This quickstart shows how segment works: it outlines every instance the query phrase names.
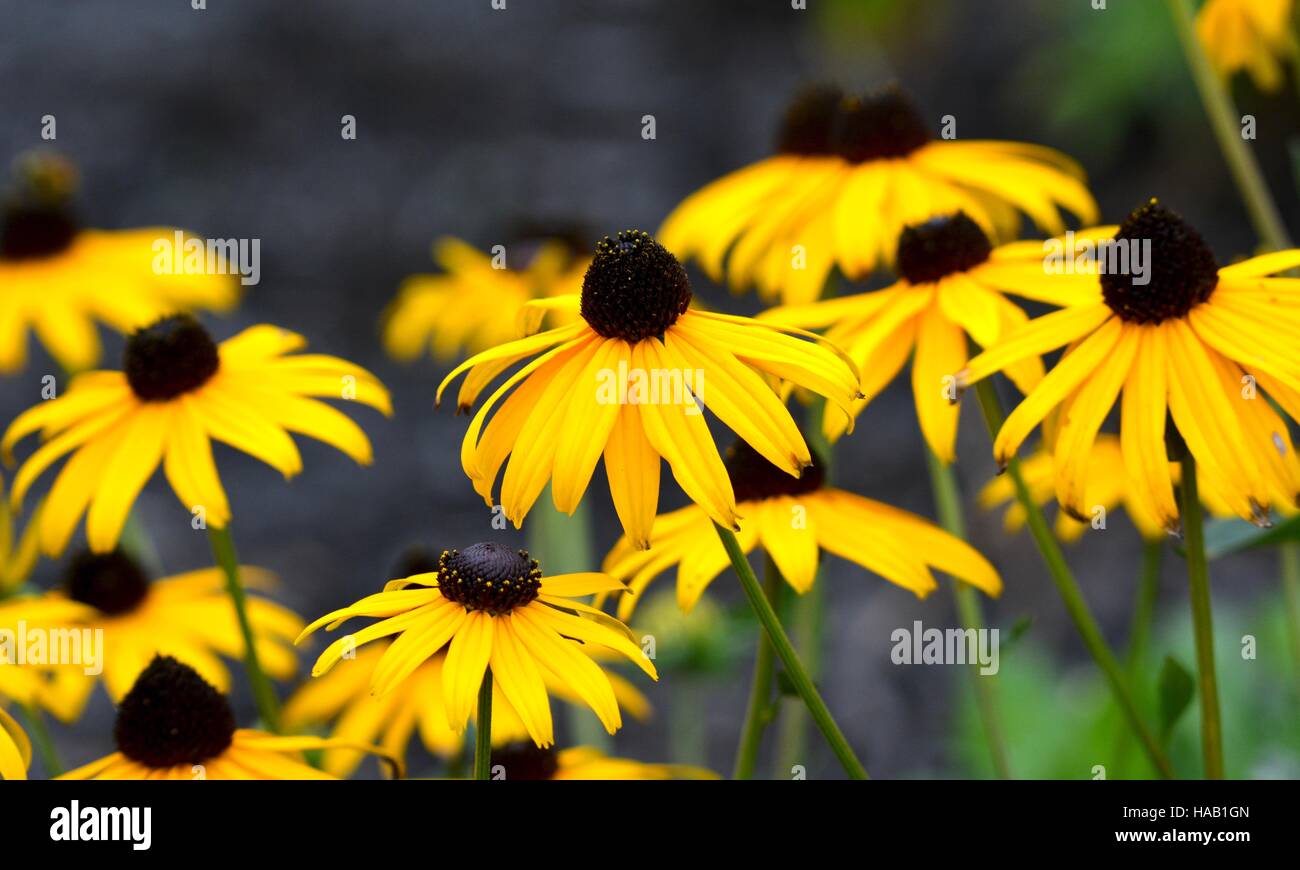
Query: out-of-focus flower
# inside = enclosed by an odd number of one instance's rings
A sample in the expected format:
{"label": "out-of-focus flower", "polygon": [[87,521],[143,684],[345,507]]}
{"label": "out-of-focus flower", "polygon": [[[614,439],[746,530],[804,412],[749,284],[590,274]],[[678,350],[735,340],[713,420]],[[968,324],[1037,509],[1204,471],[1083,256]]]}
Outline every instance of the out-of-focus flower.
{"label": "out-of-focus flower", "polygon": [[1297,47],[1293,27],[1293,0],[1207,0],[1198,13],[1196,23],[1198,36],[1212,64],[1221,75],[1229,77],[1243,70],[1248,71],[1256,86],[1263,91],[1277,91],[1284,82],[1283,65],[1295,61]]}
{"label": "out-of-focus flower", "polygon": [[317,354],[292,354],[306,345],[302,336],[273,326],[254,326],[217,345],[193,317],[179,314],[132,333],[124,357],[124,371],[94,371],[77,376],[63,395],[28,409],[9,426],[0,445],[8,461],[17,441],[39,431],[44,443],[23,463],[13,483],[12,502],[16,507],[38,476],[63,457],[72,454],[57,476],[38,521],[41,549],[52,557],[61,553],[84,513],[89,546],[97,553],[114,549],[135,498],[160,465],[182,505],[214,528],[224,528],[232,515],[212,454],[212,439],[226,443],[278,469],[287,479],[301,471],[301,457],[289,432],[300,433],[325,442],[365,465],[372,460],[371,444],[362,429],[347,416],[313,397],[354,401],[391,414],[388,392],[370,372],[339,358]]}
{"label": "out-of-focus flower", "polygon": [[906,95],[894,87],[859,97],[846,96],[837,86],[817,86],[800,93],[788,108],[778,138],[778,154],[726,175],[686,198],[658,231],[661,242],[680,257],[696,259],[715,282],[726,279],[737,292],[756,284],[761,295],[795,305],[817,299],[833,266],[852,279],[865,278],[881,266],[891,266],[904,228],[961,210],[999,242],[1017,238],[1022,212],[1047,234],[1064,231],[1060,208],[1070,210],[1085,224],[1096,222],[1097,209],[1080,168],[1066,156],[1050,148],[1010,141],[933,139],[931,127]]}

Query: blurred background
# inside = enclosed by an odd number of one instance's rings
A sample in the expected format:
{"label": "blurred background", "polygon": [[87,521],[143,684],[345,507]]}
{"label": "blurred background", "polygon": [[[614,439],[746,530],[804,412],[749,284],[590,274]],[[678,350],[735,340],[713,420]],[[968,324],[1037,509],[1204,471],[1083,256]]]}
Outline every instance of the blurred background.
{"label": "blurred background", "polygon": [[[80,3],[0,1],[0,160],[51,144],[81,167],[80,215],[88,226],[111,228],[171,224],[210,237],[260,237],[262,275],[233,316],[206,318],[218,339],[264,321],[305,333],[313,348],[367,365],[394,391],[393,419],[355,409],[375,445],[376,463],[365,469],[317,442],[300,440],[306,471],[290,484],[249,457],[218,447],[242,559],[280,574],[278,598],[309,619],[377,589],[408,546],[452,547],[489,539],[523,546],[523,533],[497,530],[460,469],[457,451],[467,420],[433,407],[433,390],[447,368],[430,360],[398,366],[380,350],[378,317],[404,277],[429,270],[432,239],[455,234],[482,248],[506,242],[519,224],[591,227],[591,238],[631,226],[653,231],[680,198],[722,174],[768,154],[785,101],[801,83],[830,79],[860,90],[895,81],[910,90],[930,120],[956,115],[959,137],[1014,139],[1056,146],[1082,162],[1108,222],[1155,194],[1200,228],[1223,263],[1251,252],[1256,241],[1198,100],[1162,3],[1115,0],[1100,12],[1087,0],[810,0],[808,10],[742,0],[512,0],[499,12],[487,0],[273,3],[214,0],[199,12],[186,0]],[[819,685],[867,769],[876,777],[987,776],[990,771],[963,667],[893,665],[890,634],[897,627],[958,625],[946,587],[925,601],[833,558],[823,575],[827,603]],[[980,512],[972,496],[994,472],[979,410],[968,401],[958,454],[972,540],[1002,571],[1007,591],[986,610],[1003,637],[1000,690],[1015,774],[1085,778],[1121,737],[1101,686],[1027,535],[1007,537],[998,516]],[[656,710],[650,723],[629,722],[611,745],[616,753],[650,761],[695,761],[729,773],[746,697],[755,630],[733,579],[716,581],[709,602],[683,623],[671,607],[642,604],[635,627],[657,633],[662,682],[644,687]],[[1297,675],[1287,656],[1274,551],[1257,549],[1212,564],[1230,776],[1300,776]],[[879,397],[836,453],[838,485],[933,517],[933,507],[907,381]],[[1067,553],[1110,642],[1122,650],[1133,608],[1141,541],[1119,513]],[[1259,117],[1256,150],[1290,227],[1299,227],[1291,147],[1300,131],[1296,89],[1263,96],[1243,77],[1234,83],[1240,108]],[[211,564],[208,544],[158,475],[137,505],[167,574]],[[1166,558],[1147,694],[1166,655],[1193,666],[1182,559]],[[99,689],[90,716],[75,728],[53,727],[64,760],[78,765],[111,750],[111,705]],[[28,369],[0,384],[0,417],[7,421],[39,398],[41,376],[59,371],[34,341]],[[601,556],[618,534],[600,470],[584,502]],[[1196,710],[1171,729],[1176,762],[1196,769]],[[814,730],[798,760],[812,778],[841,775]],[[743,314],[758,310],[753,297],[733,299],[692,270],[698,297]],[[415,740],[410,760],[414,775],[439,770]],[[241,673],[235,699],[242,723],[255,716]],[[591,723],[576,717],[564,728],[570,741],[589,737]],[[57,116],[57,142],[40,141],[41,116]],[[42,562],[36,585],[57,584],[60,565]],[[116,367],[122,337],[106,334],[108,366]],[[1258,659],[1239,655],[1244,634],[1258,637]],[[356,116],[356,141],[340,138],[342,115]],[[657,139],[641,138],[644,114],[656,116]],[[684,503],[674,486],[665,486],[664,507]],[[672,598],[669,577],[651,588]]]}

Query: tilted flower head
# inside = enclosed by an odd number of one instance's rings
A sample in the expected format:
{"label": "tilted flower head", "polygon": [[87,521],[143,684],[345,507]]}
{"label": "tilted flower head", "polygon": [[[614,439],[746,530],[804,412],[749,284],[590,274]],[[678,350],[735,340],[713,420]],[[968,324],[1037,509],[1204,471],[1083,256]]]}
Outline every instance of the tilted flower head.
{"label": "tilted flower head", "polygon": [[717,774],[708,770],[686,765],[646,763],[629,759],[609,757],[595,747],[575,747],[566,749],[540,748],[531,743],[521,742],[498,747],[495,740],[490,762],[494,770],[499,766],[505,779],[526,781],[545,780],[664,780],[685,779],[696,780],[719,779]]}
{"label": "tilted flower head", "polygon": [[1300,417],[1300,360],[1294,352],[1300,336],[1300,278],[1269,277],[1300,265],[1300,249],[1269,254],[1220,268],[1201,235],[1178,215],[1153,200],[1130,214],[1113,237],[1131,264],[1144,261],[1146,268],[1108,269],[1094,259],[1091,296],[1080,301],[1075,280],[1056,302],[1067,307],[1031,321],[970,361],[957,375],[959,390],[1017,363],[1068,345],[1065,355],[1007,418],[994,442],[995,459],[1004,466],[1038,424],[1059,407],[1060,421],[1054,444],[1056,496],[1065,512],[1087,519],[1090,457],[1101,426],[1118,400],[1121,406],[1120,444],[1131,492],[1163,529],[1176,530],[1179,520],[1166,444],[1166,422],[1169,418],[1194,458],[1206,489],[1224,500],[1235,515],[1265,524],[1272,503],[1295,504],[1300,487],[1300,470],[1286,422],[1267,401],[1266,393],[1293,419]]}
{"label": "tilted flower head", "polygon": [[[955,396],[952,374],[968,360],[970,342],[985,348],[1029,320],[1025,312],[1003,294],[1059,304],[1077,286],[1080,300],[1095,292],[1095,275],[1048,276],[1043,272],[1044,251],[1042,242],[1016,242],[994,248],[978,225],[962,211],[905,228],[898,241],[897,261],[901,279],[886,289],[802,305],[776,307],[759,317],[768,322],[826,329],[826,338],[845,350],[862,373],[864,397],[853,406],[857,414],[894,379],[908,359],[912,358],[912,387],[919,424],[931,449],[944,463],[954,460],[959,412],[950,400]],[[1006,371],[1022,392],[1034,388],[1044,372],[1040,359],[1027,358]],[[838,438],[844,430],[841,414],[825,415],[822,426],[829,439]]]}
{"label": "tilted flower head", "polygon": [[27,435],[40,431],[44,443],[23,463],[13,483],[12,502],[16,507],[35,480],[61,457],[72,455],[56,478],[39,519],[41,549],[52,556],[62,552],[83,513],[90,549],[102,553],[114,549],[134,500],[160,464],[181,504],[190,512],[201,511],[207,525],[222,529],[232,514],[213,459],[211,440],[219,440],[272,466],[289,478],[301,471],[301,458],[290,431],[319,439],[365,465],[371,461],[371,444],[362,430],[345,415],[313,397],[352,400],[391,414],[388,392],[371,373],[339,358],[316,354],[291,354],[306,345],[302,336],[270,325],[254,326],[217,345],[194,317],[170,316],[132,334],[124,352],[123,371],[94,371],[77,376],[63,395],[28,409],[8,427],[0,446],[9,461],[15,444]]}
{"label": "tilted flower head", "polygon": [[24,187],[0,206],[0,373],[14,373],[25,364],[29,330],[34,331],[49,353],[69,372],[92,368],[102,356],[97,321],[125,333],[172,313],[200,308],[227,310],[238,300],[238,284],[231,275],[160,273],[154,269],[156,241],[172,243],[178,231],[171,228],[147,228],[115,231],[84,229],[79,224],[69,202],[75,174],[68,164],[44,154],[26,161]]}
{"label": "tilted flower head", "polygon": [[[380,640],[359,651],[352,660],[344,660],[327,673],[302,685],[282,709],[282,725],[293,732],[314,725],[333,722],[331,737],[356,743],[377,744],[394,757],[404,758],[408,744],[416,731],[428,752],[449,758],[464,750],[464,736],[448,727],[443,685],[444,653],[429,657],[391,691],[378,697],[370,692],[371,677],[391,645]],[[491,737],[494,747],[529,738],[525,725],[504,694],[499,681],[493,681]],[[638,719],[647,719],[651,708],[645,696],[620,674],[607,672],[618,704]],[[336,748],[322,755],[322,770],[346,777],[364,760],[364,752]],[[437,570],[437,555],[413,549],[395,574],[400,577]],[[578,705],[582,700],[567,683],[542,673],[548,693]],[[588,649],[598,661],[604,658],[599,649]]]}
{"label": "tilted flower head", "polygon": [[700,404],[794,479],[812,461],[807,445],[782,401],[764,375],[807,388],[846,410],[858,392],[858,374],[840,352],[806,333],[811,342],[786,334],[799,331],[690,308],[692,296],[686,272],[672,255],[644,232],[626,231],[602,241],[584,279],[582,294],[529,304],[524,314],[560,309],[580,312],[581,320],[483,352],[456,367],[438,388],[439,399],[451,380],[468,371],[459,393],[458,406],[469,409],[483,389],[513,364],[535,356],[497,389],[475,414],[462,444],[461,461],[477,492],[492,506],[495,481],[504,463],[501,500],[506,515],[518,528],[550,478],[555,508],[570,514],[575,510],[603,453],[613,503],[624,528],[637,546],[647,547],[658,498],[661,456],[686,494],[722,526],[736,526],[735,498]]}
{"label": "tilted flower head", "polygon": [[[824,484],[821,467],[814,463],[798,481],[785,476],[741,441],[728,450],[727,464],[743,518],[736,537],[746,554],[759,546],[769,555],[788,584],[801,595],[813,586],[821,551],[837,555],[925,598],[937,585],[931,571],[936,568],[993,595],[999,595],[1003,584],[996,570],[973,547],[915,514]],[[602,568],[610,575],[627,581],[629,592],[618,600],[618,616],[626,621],[651,581],[671,567],[676,566],[678,605],[689,612],[709,584],[731,563],[708,518],[698,506],[691,506],[659,516],[655,524],[656,544],[650,551],[637,551],[624,536],[607,555]]]}
{"label": "tilted flower head", "polygon": [[865,278],[879,267],[892,265],[903,228],[962,209],[991,236],[1003,241],[1015,238],[1024,212],[1046,233],[1063,232],[1062,206],[1086,223],[1095,222],[1097,209],[1076,163],[1053,149],[1016,142],[934,139],[931,127],[906,95],[894,87],[855,98],[832,86],[816,86],[799,93],[788,108],[777,140],[778,153],[711,183],[682,202],[658,231],[662,243],[679,256],[695,258],[716,282],[726,277],[737,292],[756,284],[761,295],[797,304],[817,299],[833,266],[852,279]]}
{"label": "tilted flower head", "polygon": [[1283,62],[1295,62],[1296,44],[1293,28],[1293,0],[1207,0],[1199,11],[1196,22],[1198,36],[1211,62],[1221,75],[1229,77],[1242,70],[1248,71],[1256,86],[1264,91],[1277,91],[1284,82]]}
{"label": "tilted flower head", "polygon": [[373,747],[314,737],[283,737],[248,729],[237,729],[234,714],[226,698],[189,666],[168,656],[158,656],[148,663],[118,707],[113,735],[117,751],[57,778],[71,780],[132,780],[155,779],[186,780],[288,780],[337,778],[307,764],[300,755],[305,751],[350,747],[382,757],[401,775],[401,763]]}
{"label": "tilted flower head", "polygon": [[31,763],[32,749],[30,741],[20,726],[4,709],[0,707],[0,780],[25,780]]}
{"label": "tilted flower head", "polygon": [[475,353],[519,337],[513,316],[523,304],[533,299],[578,293],[590,258],[576,254],[576,242],[553,237],[538,245],[524,268],[519,270],[498,265],[494,257],[483,253],[457,238],[443,237],[434,245],[434,257],[444,272],[436,275],[416,275],[407,279],[384,315],[383,343],[391,356],[402,361],[414,360],[427,346],[436,358],[450,359],[463,349]]}
{"label": "tilted flower head", "polygon": [[353,617],[378,617],[382,620],[334,642],[319,657],[311,673],[317,677],[327,673],[349,652],[366,643],[398,634],[371,674],[371,692],[382,696],[397,687],[431,657],[447,648],[440,676],[447,727],[458,734],[464,731],[487,668],[536,744],[547,747],[554,742],[547,681],[562,682],[596,713],[610,734],[621,726],[620,710],[610,680],[594,659],[598,647],[622,655],[657,680],[656,670],[625,626],[598,610],[572,599],[593,594],[618,592],[624,588],[616,579],[595,572],[544,577],[537,562],[525,552],[493,543],[479,543],[461,550],[442,551],[437,570],[389,582],[383,591],[319,618],[305,629],[298,641],[325,625],[330,631]]}
{"label": "tilted flower head", "polygon": [[[0,630],[16,631],[20,621],[30,628],[76,630],[78,637],[88,631],[103,631],[99,662],[88,661],[94,652],[84,649],[74,662],[52,662],[52,681],[41,693],[39,701],[64,722],[79,718],[95,685],[102,679],[112,701],[120,701],[149,662],[158,654],[174,656],[194,668],[222,691],[229,691],[230,675],[221,657],[238,659],[244,652],[243,639],[219,569],[209,568],[151,580],[142,567],[124,552],[117,550],[103,554],[82,552],[69,559],[61,588],[36,595],[15,597],[0,603]],[[298,667],[292,643],[304,622],[292,612],[258,595],[249,595],[248,612],[260,659],[268,674],[278,679],[289,679]],[[275,581],[266,571],[246,566],[241,569],[246,584],[263,590]]]}

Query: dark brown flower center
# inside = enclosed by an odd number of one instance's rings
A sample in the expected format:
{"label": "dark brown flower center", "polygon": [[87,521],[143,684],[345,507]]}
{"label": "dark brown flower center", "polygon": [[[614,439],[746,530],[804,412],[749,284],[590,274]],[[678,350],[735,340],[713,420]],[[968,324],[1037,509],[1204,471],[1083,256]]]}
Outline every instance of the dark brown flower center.
{"label": "dark brown flower center", "polygon": [[833,85],[820,84],[807,87],[797,93],[786,109],[777,137],[777,149],[780,153],[801,156],[826,156],[834,153],[834,133],[844,105],[845,95],[842,89]]}
{"label": "dark brown flower center", "polygon": [[137,563],[119,549],[105,554],[81,552],[72,559],[65,570],[64,588],[71,599],[94,607],[103,614],[114,616],[132,611],[146,598],[149,590],[149,579]]}
{"label": "dark brown flower center", "polygon": [[754,501],[783,496],[794,496],[806,494],[820,489],[824,482],[824,468],[819,458],[814,454],[812,464],[803,469],[801,476],[796,478],[777,467],[742,440],[737,440],[728,448],[724,460],[737,502]]}
{"label": "dark brown flower center", "polygon": [[52,257],[66,250],[76,237],[78,227],[69,209],[52,205],[17,205],[6,209],[0,216],[0,259],[10,261],[33,260]]}
{"label": "dark brown flower center", "polygon": [[115,744],[126,757],[152,768],[166,768],[184,764],[198,764],[218,756],[230,746],[235,728],[234,714],[226,698],[189,666],[167,656],[157,656],[140,675],[119,706],[114,731]]}
{"label": "dark brown flower center", "polygon": [[506,780],[551,780],[559,770],[558,753],[554,748],[539,749],[532,741],[520,741],[493,748],[491,754],[491,767],[501,766]]}
{"label": "dark brown flower center", "polygon": [[208,333],[194,317],[185,314],[166,317],[147,327],[138,330],[128,339],[124,355],[124,371],[129,384],[138,398],[145,401],[164,401],[196,389],[208,381],[219,367],[219,350]]}
{"label": "dark brown flower center", "polygon": [[935,282],[949,275],[968,270],[986,261],[991,253],[992,245],[978,224],[961,211],[951,216],[935,217],[921,224],[906,227],[900,235],[897,253],[897,265],[900,273],[911,284]]}
{"label": "dark brown flower center", "polygon": [[[1100,278],[1104,300],[1116,315],[1126,321],[1152,324],[1185,316],[1192,308],[1208,300],[1218,283],[1218,265],[1212,252],[1198,231],[1177,214],[1153,200],[1131,213],[1114,237],[1114,242],[1128,247],[1127,258],[1113,257],[1107,261],[1129,262],[1130,266],[1126,271],[1106,271]],[[1144,261],[1144,271],[1135,267]]]}
{"label": "dark brown flower center", "polygon": [[910,98],[899,88],[892,86],[859,96],[848,96],[837,85],[812,85],[797,93],[784,114],[777,138],[777,146],[780,153],[804,156],[836,155],[852,163],[907,156],[929,142],[932,136],[924,119]]}
{"label": "dark brown flower center", "polygon": [[598,243],[595,256],[585,275],[581,296],[581,314],[594,331],[607,338],[618,338],[634,343],[652,336],[660,336],[688,309],[692,294],[687,274],[676,258],[646,232],[627,229],[611,239],[608,235]]}
{"label": "dark brown flower center", "polygon": [[527,550],[515,550],[500,544],[488,542],[471,545],[463,550],[442,551],[438,565],[438,586],[442,595],[472,611],[483,611],[493,615],[503,615],[536,599],[540,590],[542,573],[537,561],[530,558]]}

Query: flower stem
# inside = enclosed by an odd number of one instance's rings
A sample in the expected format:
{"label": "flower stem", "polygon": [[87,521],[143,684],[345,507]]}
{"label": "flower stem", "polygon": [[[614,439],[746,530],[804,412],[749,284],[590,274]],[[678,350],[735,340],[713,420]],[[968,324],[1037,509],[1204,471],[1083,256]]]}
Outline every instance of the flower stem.
{"label": "flower stem", "polygon": [[235,610],[244,645],[244,661],[254,698],[261,718],[270,731],[278,733],[280,729],[279,705],[271,684],[261,664],[257,650],[255,638],[248,612],[246,595],[240,579],[240,568],[229,526],[219,528],[208,526],[211,548],[216,562],[225,574],[227,591]]}
{"label": "flower stem", "polygon": [[[984,730],[994,772],[999,779],[1011,779],[1011,774],[997,701],[995,677],[991,675],[980,675],[978,663],[972,663],[970,670],[978,710]],[[926,452],[933,493],[940,522],[944,529],[956,537],[966,539],[966,531],[959,489],[952,467],[942,462],[927,445]],[[958,616],[963,628],[983,631],[986,625],[977,592],[972,587],[953,578],[952,588]]]}
{"label": "flower stem", "polygon": [[46,769],[47,776],[52,779],[63,773],[64,769],[45,720],[39,708],[32,704],[25,704],[22,708],[23,717],[26,721],[28,732],[34,746]]}
{"label": "flower stem", "polygon": [[[739,780],[751,779],[755,768],[757,754],[764,732],[772,714],[771,690],[774,667],[774,648],[761,630],[758,636],[751,690],[734,766],[733,778]],[[780,589],[781,577],[770,556],[765,556],[765,567],[763,594],[769,605],[773,604]]]}
{"label": "flower stem", "polygon": [[[1021,474],[1018,460],[1013,456],[1006,471],[1011,477],[1018,500],[1025,510],[1028,527],[1059,594],[1084,644],[1107,679],[1112,692],[1128,723],[1163,778],[1174,778],[1174,772],[1164,752],[1142,719],[1122,669],[1106,642],[1056,541],[1040,508],[1034,501]],[[995,437],[1003,422],[1003,412],[991,380],[985,379],[977,383],[976,390],[989,434]]]}
{"label": "flower stem", "polygon": [[1126,658],[1131,681],[1136,679],[1146,655],[1146,647],[1150,637],[1159,589],[1160,575],[1164,549],[1163,543],[1158,541],[1144,541],[1141,572]]}
{"label": "flower stem", "polygon": [[1197,478],[1195,460],[1187,450],[1182,458],[1181,509],[1196,650],[1202,726],[1202,744],[1206,779],[1222,779],[1224,775],[1221,722],[1214,656],[1211,599]]}
{"label": "flower stem", "polygon": [[491,776],[491,728],[492,706],[492,674],[490,668],[485,671],[479,691],[475,738],[474,780],[489,780]]}
{"label": "flower stem", "polygon": [[[793,611],[793,631],[799,652],[811,679],[816,681],[821,667],[822,656],[822,643],[825,609],[825,588],[822,576],[823,570],[820,565],[813,586],[800,596],[787,586],[782,592],[795,599],[790,607]],[[777,750],[774,771],[778,778],[788,778],[800,760],[806,758],[807,736],[809,720],[806,709],[801,703],[781,704],[783,708],[777,736]]]}
{"label": "flower stem", "polygon": [[748,600],[774,648],[796,690],[808,708],[810,714],[851,779],[868,779],[867,774],[838,727],[796,653],[785,631],[768,601],[753,571],[733,532],[715,523],[715,527]]}
{"label": "flower stem", "polygon": [[1257,160],[1242,135],[1241,117],[1224,83],[1210,63],[1196,34],[1193,12],[1189,0],[1167,0],[1175,28],[1202,102],[1256,232],[1267,247],[1278,251],[1291,246],[1285,225],[1271,196]]}

